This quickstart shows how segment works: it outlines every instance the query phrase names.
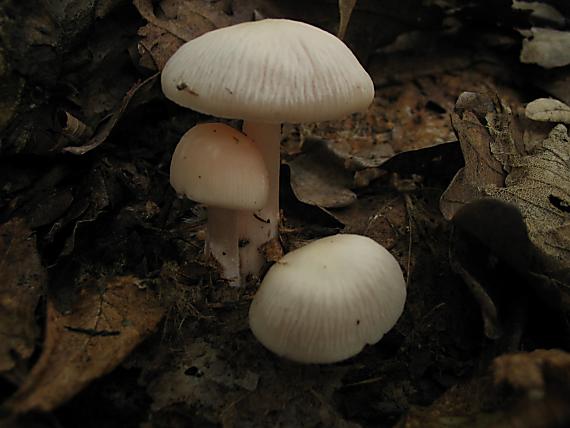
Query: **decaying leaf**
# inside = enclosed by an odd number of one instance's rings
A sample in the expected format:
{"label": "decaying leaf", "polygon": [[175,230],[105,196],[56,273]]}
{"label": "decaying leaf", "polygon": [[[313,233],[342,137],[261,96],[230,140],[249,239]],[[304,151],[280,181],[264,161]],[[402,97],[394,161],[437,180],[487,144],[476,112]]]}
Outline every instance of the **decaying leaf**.
{"label": "decaying leaf", "polygon": [[[350,189],[360,187],[366,187],[370,181],[385,174],[378,168],[395,154],[390,145],[382,141],[384,135],[370,135],[362,122],[366,120],[365,115],[355,115],[355,129],[339,129],[337,123],[327,124],[323,123],[303,126],[301,131],[309,135],[302,139],[302,153],[287,162],[291,170],[291,186],[296,197],[302,202],[324,208],[334,208],[345,207],[353,203],[356,199],[356,194]],[[326,139],[312,137],[314,131],[326,136]]]}
{"label": "decaying leaf", "polygon": [[28,359],[34,350],[38,333],[38,328],[35,321],[35,310],[45,285],[46,274],[36,249],[35,238],[22,219],[15,219],[0,226],[0,372],[8,371],[15,366],[15,359]]}
{"label": "decaying leaf", "polygon": [[63,151],[78,155],[82,155],[92,150],[102,144],[107,138],[129,106],[137,103],[137,97],[144,98],[144,93],[150,91],[158,78],[158,74],[154,74],[148,78],[135,84],[125,95],[119,106],[116,109],[99,127],[91,139],[84,145],[75,147],[76,146],[70,146],[63,148]]}
{"label": "decaying leaf", "polygon": [[338,0],[339,8],[339,12],[340,18],[337,36],[341,39],[344,39],[349,22],[354,8],[358,0]]}
{"label": "decaying leaf", "polygon": [[570,139],[565,125],[559,124],[552,131],[541,147],[534,152],[514,159],[509,173],[505,180],[505,188],[489,188],[486,194],[518,207],[527,226],[529,237],[542,256],[547,272],[562,280],[570,280]]}
{"label": "decaying leaf", "polygon": [[[451,219],[460,207],[466,203],[483,196],[480,189],[485,186],[502,186],[504,182],[504,173],[500,162],[494,158],[491,152],[492,138],[489,134],[485,125],[480,123],[478,117],[484,116],[494,108],[493,100],[484,95],[468,92],[460,95],[457,102],[457,113],[452,113],[452,124],[457,133],[465,161],[465,167],[458,171],[442,198],[441,207],[442,212],[447,219]],[[460,115],[465,110],[465,114]]]}
{"label": "decaying leaf", "polygon": [[[237,399],[240,395],[240,388],[249,391],[255,391],[260,376],[254,372],[247,371],[240,376],[234,373],[230,376],[225,370],[223,358],[216,350],[203,341],[197,341],[186,346],[185,359],[187,365],[181,365],[166,372],[149,385],[149,394],[154,398],[153,409],[157,410],[179,402],[193,403],[197,401],[209,406],[219,407],[224,402]],[[231,395],[227,396],[221,391],[226,388],[233,389]]]}
{"label": "decaying leaf", "polygon": [[16,413],[23,413],[34,410],[50,411],[71,398],[93,380],[111,371],[148,335],[154,331],[164,312],[158,300],[157,294],[144,286],[136,277],[116,277],[105,281],[91,282],[82,287],[78,298],[69,313],[60,313],[52,301],[48,301],[45,342],[41,356],[24,383],[5,406]]}
{"label": "decaying leaf", "polygon": [[558,100],[549,98],[540,98],[531,102],[526,106],[525,113],[528,118],[536,121],[560,123],[570,124],[570,107],[564,103]]}
{"label": "decaying leaf", "polygon": [[[203,421],[203,425],[212,424],[238,428],[245,421],[253,426],[297,426],[301,420],[303,425],[353,427],[329,406],[318,413],[313,410],[322,403],[323,408],[337,387],[347,369],[343,367],[324,367],[277,364],[270,358],[260,358],[253,356],[263,352],[258,344],[244,343],[239,330],[234,335],[233,351],[228,347],[227,338],[211,337],[209,342],[199,337],[189,343],[177,354],[168,356],[168,367],[164,367],[152,380],[148,387],[148,394],[153,400],[152,409],[162,420],[169,411],[188,408]],[[285,384],[280,380],[284,378],[292,380]]]}
{"label": "decaying leaf", "polygon": [[545,68],[550,68],[561,67],[570,64],[570,32],[563,31],[546,28],[533,27],[529,30],[523,31],[524,38],[520,58],[521,62],[528,63],[537,64]]}
{"label": "decaying leaf", "polygon": [[214,2],[206,0],[163,0],[156,6],[149,0],[134,0],[134,4],[141,15],[148,23],[138,31],[142,38],[139,44],[139,52],[141,56],[141,64],[148,68],[160,71],[168,59],[183,43],[215,29],[253,20],[256,12],[264,16],[273,16],[276,12],[270,1],[254,0],[241,1],[227,0]]}
{"label": "decaying leaf", "polygon": [[463,230],[468,231],[491,249],[521,275],[532,275],[540,294],[555,307],[561,304],[568,310],[568,289],[566,284],[570,277],[570,188],[570,145],[566,126],[558,124],[540,144],[524,145],[523,139],[517,137],[517,128],[525,125],[524,121],[519,123],[508,107],[498,100],[493,100],[487,97],[471,96],[472,103],[464,103],[468,95],[462,94],[453,122],[463,149],[466,165],[458,173],[442,197],[440,206],[446,218],[453,219]]}
{"label": "decaying leaf", "polygon": [[356,200],[356,194],[349,189],[352,182],[352,178],[350,173],[339,166],[319,156],[320,152],[313,152],[311,153],[305,153],[288,162],[291,172],[291,186],[295,195],[301,202],[325,208],[335,208],[348,206]]}

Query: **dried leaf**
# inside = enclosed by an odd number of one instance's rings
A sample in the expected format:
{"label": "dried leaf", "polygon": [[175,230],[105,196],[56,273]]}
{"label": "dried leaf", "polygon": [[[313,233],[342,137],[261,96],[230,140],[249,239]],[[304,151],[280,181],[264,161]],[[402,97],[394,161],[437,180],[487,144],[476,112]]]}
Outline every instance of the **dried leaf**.
{"label": "dried leaf", "polygon": [[305,203],[325,208],[335,208],[348,206],[356,200],[356,196],[349,188],[352,182],[351,174],[341,168],[324,159],[317,153],[307,153],[299,156],[292,160],[287,162],[291,170],[291,186],[294,193],[298,200]]}
{"label": "dried leaf", "polygon": [[137,99],[137,95],[143,97],[146,92],[151,90],[158,77],[158,73],[148,78],[143,81],[136,84],[129,90],[118,107],[99,127],[92,138],[84,145],[76,147],[67,147],[63,148],[63,151],[78,155],[82,155],[94,149],[106,141],[106,140],[122,116],[130,105],[136,103]]}
{"label": "dried leaf", "polygon": [[[219,407],[225,402],[237,399],[240,395],[238,386],[239,382],[238,378],[230,377],[223,360],[217,351],[204,341],[196,341],[186,346],[184,360],[178,362],[179,366],[164,372],[150,384],[148,393],[153,399],[153,409],[157,410],[179,402],[188,402],[201,401],[208,406]],[[232,392],[228,395],[222,393],[221,387],[231,388]]]}
{"label": "dried leaf", "polygon": [[449,220],[453,218],[456,212],[465,204],[483,196],[481,189],[485,186],[502,186],[504,182],[504,172],[500,162],[491,154],[492,140],[485,125],[480,123],[477,114],[483,116],[494,108],[493,100],[488,97],[473,93],[462,93],[458,100],[456,110],[460,112],[467,109],[462,116],[456,113],[452,113],[452,124],[457,134],[465,160],[465,167],[458,171],[452,182],[441,198],[440,207],[445,218]]}
{"label": "dried leaf", "polygon": [[[190,414],[196,415],[203,425],[234,427],[242,426],[245,420],[249,426],[300,426],[307,426],[354,427],[339,417],[338,425],[327,419],[328,413],[336,413],[333,408],[327,412],[314,410],[321,403],[328,403],[347,371],[345,367],[324,368],[316,366],[309,367],[291,366],[269,358],[259,344],[250,341],[244,342],[241,338],[245,325],[233,333],[233,345],[237,347],[230,359],[227,336],[209,335],[209,341],[200,336],[187,343],[181,351],[174,355],[166,355],[167,366],[153,376],[147,391],[153,402],[150,410],[160,413],[154,417],[164,419],[164,413],[185,407],[193,409]],[[323,396],[320,401],[315,398],[316,393]]]}
{"label": "dried leaf", "polygon": [[520,58],[521,62],[528,63],[537,64],[545,68],[550,68],[561,67],[570,64],[570,32],[561,31],[552,29],[534,27],[529,30],[523,32],[524,38]]}
{"label": "dried leaf", "polygon": [[164,312],[158,301],[157,294],[143,286],[136,277],[115,277],[106,282],[92,283],[83,287],[70,313],[60,313],[52,301],[48,302],[45,342],[41,356],[24,383],[7,404],[8,408],[17,414],[36,410],[47,412],[52,410],[71,398],[92,381],[114,369],[131,351],[138,344],[155,329]]}
{"label": "dried leaf", "polygon": [[570,140],[565,125],[559,124],[552,131],[541,147],[534,153],[521,156],[513,161],[509,175],[505,178],[505,188],[490,188],[486,189],[486,194],[518,207],[527,226],[529,237],[543,257],[543,261],[548,272],[556,277],[570,279]]}
{"label": "dried leaf", "polygon": [[74,199],[71,189],[67,188],[61,189],[51,189],[40,194],[37,194],[36,200],[32,200],[29,204],[18,211],[18,214],[25,218],[29,226],[34,229],[42,226],[49,225],[61,218],[72,204]]}
{"label": "dried leaf", "polygon": [[345,38],[346,31],[354,8],[356,4],[357,0],[338,0],[339,13],[340,17],[338,31],[337,35],[341,40]]}
{"label": "dried leaf", "polygon": [[0,226],[0,372],[7,371],[14,367],[16,359],[28,359],[34,350],[38,333],[38,328],[35,321],[35,310],[45,285],[46,273],[42,265],[36,249],[35,238],[23,220],[15,219]]}
{"label": "dried leaf", "polygon": [[170,57],[183,43],[183,41],[168,31],[162,28],[152,24],[148,24],[138,29],[138,34],[141,38],[138,47],[140,57],[139,61],[140,65],[150,70],[162,70]]}
{"label": "dried leaf", "polygon": [[215,29],[253,20],[256,11],[265,16],[273,16],[274,8],[270,1],[256,0],[251,0],[236,2],[232,0],[217,1],[213,2],[208,0],[162,0],[156,8],[150,0],[134,0],[134,5],[148,24],[139,30],[139,34],[142,38],[139,44],[139,51],[142,55],[141,64],[146,67],[160,71],[168,59],[178,48],[183,43]]}
{"label": "dried leaf", "polygon": [[[456,176],[442,197],[440,207],[446,218],[457,220],[464,231],[469,231],[521,274],[534,276],[533,282],[547,301],[556,306],[569,307],[568,287],[563,284],[570,280],[570,144],[566,126],[558,124],[540,144],[524,145],[523,138],[517,137],[517,128],[526,125],[524,121],[518,123],[510,109],[498,101],[494,101],[492,111],[489,103],[479,96],[479,101],[471,105],[467,104],[462,117],[454,115],[454,122],[464,154],[466,165]],[[527,234],[530,245],[525,244],[527,238]],[[518,239],[511,236],[516,232]]]}
{"label": "dried leaf", "polygon": [[528,118],[536,121],[560,123],[570,124],[570,107],[562,102],[555,99],[545,98],[540,98],[531,102],[526,106],[525,113]]}

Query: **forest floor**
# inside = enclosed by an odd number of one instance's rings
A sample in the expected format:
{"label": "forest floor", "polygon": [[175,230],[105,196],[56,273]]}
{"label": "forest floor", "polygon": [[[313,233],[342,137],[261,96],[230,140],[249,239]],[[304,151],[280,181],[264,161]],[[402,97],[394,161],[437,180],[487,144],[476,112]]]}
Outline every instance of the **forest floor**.
{"label": "forest floor", "polygon": [[[280,248],[285,254],[317,238],[344,232],[367,235],[387,248],[399,260],[409,289],[405,310],[397,325],[380,341],[349,360],[332,365],[301,365],[278,358],[257,342],[248,327],[248,308],[259,284],[255,278],[242,288],[229,288],[203,257],[206,210],[192,201],[178,199],[169,183],[169,159],[181,135],[196,123],[217,120],[174,105],[161,95],[158,72],[180,44],[206,31],[261,16],[298,18],[334,31],[338,21],[338,2],[322,0],[302,8],[301,2],[161,0],[163,1],[39,2],[34,11],[10,0],[1,7],[0,94],[0,403],[0,428],[140,427],[504,427],[570,427],[570,216],[570,55],[570,8],[563,2],[537,3],[534,9],[513,9],[510,1],[498,1],[488,8],[451,1],[357,2],[345,39],[373,77],[377,96],[368,111],[333,122],[285,126],[282,143]],[[529,102],[552,96],[561,104],[537,103],[531,112]],[[268,253],[268,268],[277,255]]]}

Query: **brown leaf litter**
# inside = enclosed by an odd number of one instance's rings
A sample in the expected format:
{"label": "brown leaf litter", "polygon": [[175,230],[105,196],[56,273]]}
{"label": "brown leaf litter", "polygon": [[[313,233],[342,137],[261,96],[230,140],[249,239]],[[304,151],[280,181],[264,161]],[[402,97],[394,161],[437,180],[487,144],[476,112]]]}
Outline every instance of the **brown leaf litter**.
{"label": "brown leaf litter", "polygon": [[39,331],[36,321],[36,308],[45,290],[46,274],[35,245],[35,236],[22,219],[14,219],[0,226],[0,372],[5,372],[15,367],[19,361],[29,359],[35,349]]}
{"label": "brown leaf litter", "polygon": [[139,279],[132,277],[117,277],[84,284],[70,313],[60,313],[52,301],[48,301],[45,342],[40,358],[14,396],[6,403],[6,407],[16,413],[23,413],[35,410],[49,412],[72,397],[93,380],[111,371],[147,336],[154,331],[164,312],[156,293],[146,287]]}
{"label": "brown leaf litter", "polygon": [[561,124],[555,125],[540,143],[519,139],[528,123],[514,115],[509,107],[499,100],[473,94],[463,94],[458,101],[457,109],[458,113],[453,116],[453,123],[456,128],[465,158],[466,165],[458,173],[441,199],[441,207],[446,218],[453,218],[460,208],[478,199],[491,198],[502,203],[514,206],[520,211],[528,232],[528,236],[539,256],[543,272],[563,282],[570,278],[570,212],[568,208],[570,204],[570,146],[567,128]]}

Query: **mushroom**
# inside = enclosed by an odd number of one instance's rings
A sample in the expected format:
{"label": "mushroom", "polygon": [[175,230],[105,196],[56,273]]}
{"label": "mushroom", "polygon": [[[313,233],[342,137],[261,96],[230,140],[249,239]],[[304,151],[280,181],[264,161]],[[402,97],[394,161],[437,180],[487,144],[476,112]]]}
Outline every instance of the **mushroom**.
{"label": "mushroom", "polygon": [[239,220],[248,231],[251,245],[240,250],[245,269],[256,275],[264,261],[259,252],[259,247],[278,235],[279,211],[279,178],[281,126],[282,122],[297,123],[330,120],[367,109],[374,97],[374,86],[371,79],[350,50],[340,39],[325,31],[305,23],[283,19],[267,19],[259,21],[243,23],[209,32],[184,44],[169,60],[162,71],[161,83],[164,94],[172,101],[200,112],[220,117],[244,120],[243,130],[260,149],[269,173],[270,186],[268,204],[254,215],[250,214]]}
{"label": "mushroom", "polygon": [[173,155],[170,168],[170,183],[177,193],[208,206],[208,217],[206,247],[206,254],[213,256],[221,268],[221,276],[234,286],[240,286],[239,241],[241,237],[239,232],[238,217],[241,210],[257,210],[264,206],[267,201],[269,182],[268,174],[259,150],[247,136],[227,125],[210,123],[197,125],[184,134],[177,146]]}
{"label": "mushroom", "polygon": [[383,247],[368,237],[349,234],[341,234],[320,239],[287,254],[270,268],[252,302],[249,313],[250,328],[257,339],[267,348],[278,355],[302,363],[331,363],[341,361],[359,353],[366,344],[375,344],[393,327],[403,311],[406,295],[406,286],[400,266],[394,257]]}

